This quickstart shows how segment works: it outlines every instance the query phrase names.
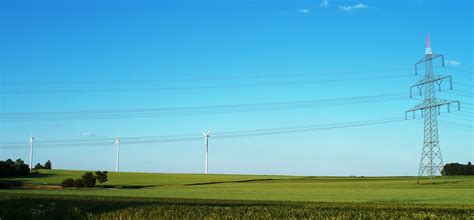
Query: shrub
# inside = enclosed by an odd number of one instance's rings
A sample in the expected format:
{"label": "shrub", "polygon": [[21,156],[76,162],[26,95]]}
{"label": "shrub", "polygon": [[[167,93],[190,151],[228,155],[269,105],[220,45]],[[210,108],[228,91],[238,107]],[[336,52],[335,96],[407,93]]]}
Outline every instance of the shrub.
{"label": "shrub", "polygon": [[84,187],[84,183],[83,183],[82,179],[78,179],[74,180],[74,185],[73,183],[74,187],[79,188],[80,188]]}
{"label": "shrub", "polygon": [[39,163],[37,163],[33,169],[36,170],[45,168]]}
{"label": "shrub", "polygon": [[97,181],[101,184],[108,181],[108,171],[96,171],[95,173]]}
{"label": "shrub", "polygon": [[65,179],[64,182],[63,180],[61,184],[62,188],[67,188],[74,187],[75,185],[75,181],[71,178],[67,178],[69,179]]}
{"label": "shrub", "polygon": [[82,177],[83,186],[86,187],[94,187],[96,183],[96,176],[94,176],[94,174],[90,172],[86,172]]}
{"label": "shrub", "polygon": [[44,169],[52,169],[52,164],[50,160],[48,160],[44,165]]}

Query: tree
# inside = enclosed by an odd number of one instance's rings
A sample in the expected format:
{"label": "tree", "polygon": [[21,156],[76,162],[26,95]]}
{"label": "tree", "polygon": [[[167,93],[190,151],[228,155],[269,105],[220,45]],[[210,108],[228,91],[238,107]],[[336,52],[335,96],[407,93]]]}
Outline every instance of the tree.
{"label": "tree", "polygon": [[474,166],[470,163],[472,162],[468,162],[466,165],[457,163],[449,163],[444,166],[443,170],[444,174],[442,175],[451,175],[449,176],[456,175],[474,175]]}
{"label": "tree", "polygon": [[103,183],[108,181],[108,171],[96,171],[95,173],[97,181],[101,184],[103,184]]}
{"label": "tree", "polygon": [[44,169],[52,169],[52,164],[50,160],[48,160],[44,165]]}
{"label": "tree", "polygon": [[84,187],[94,187],[96,183],[96,176],[94,176],[94,174],[90,172],[86,172],[82,177],[82,180]]}
{"label": "tree", "polygon": [[15,162],[10,159],[5,160],[7,161],[0,161],[0,177],[14,177],[28,175],[30,174],[29,166],[22,161],[21,159],[17,159]]}
{"label": "tree", "polygon": [[12,160],[10,159],[9,159],[5,161],[0,161],[0,177],[9,177],[13,176],[14,170],[14,164]]}
{"label": "tree", "polygon": [[65,179],[64,182],[63,180],[61,184],[62,188],[67,188],[74,187],[75,184],[73,183],[75,183],[74,179],[70,178],[67,178],[69,179]]}
{"label": "tree", "polygon": [[19,176],[28,175],[30,170],[28,165],[24,163],[24,161],[20,159],[17,159],[14,164],[14,170],[15,168],[14,176]]}
{"label": "tree", "polygon": [[45,168],[39,163],[37,163],[34,168],[34,170],[43,169]]}
{"label": "tree", "polygon": [[23,160],[19,159],[17,159],[14,164],[15,170],[15,174],[13,175],[17,176],[28,175],[29,173],[29,166],[25,164]]}
{"label": "tree", "polygon": [[74,185],[73,183],[74,187],[78,188],[82,188],[84,185],[83,181],[81,180],[83,179],[78,179],[74,180]]}

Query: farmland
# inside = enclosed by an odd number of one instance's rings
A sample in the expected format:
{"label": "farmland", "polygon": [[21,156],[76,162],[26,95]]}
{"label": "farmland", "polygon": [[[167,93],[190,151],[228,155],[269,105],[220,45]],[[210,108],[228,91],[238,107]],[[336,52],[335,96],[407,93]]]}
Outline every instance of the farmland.
{"label": "farmland", "polygon": [[1,215],[8,216],[26,215],[16,212],[18,206],[25,206],[26,210],[37,210],[40,203],[43,210],[41,213],[51,216],[65,212],[69,215],[104,217],[114,218],[118,216],[140,217],[145,218],[149,215],[175,217],[190,217],[197,216],[204,217],[221,216],[225,213],[235,216],[260,217],[322,217],[327,216],[358,217],[383,217],[387,215],[401,218],[426,217],[473,217],[474,203],[474,177],[451,177],[437,179],[435,184],[426,184],[416,185],[416,178],[412,177],[320,177],[233,175],[167,174],[133,173],[109,173],[109,181],[102,187],[87,189],[38,189],[33,186],[44,186],[57,185],[66,178],[79,178],[84,171],[42,170],[40,175],[24,178],[7,179],[13,181],[21,181],[34,189],[6,189],[0,191]]}

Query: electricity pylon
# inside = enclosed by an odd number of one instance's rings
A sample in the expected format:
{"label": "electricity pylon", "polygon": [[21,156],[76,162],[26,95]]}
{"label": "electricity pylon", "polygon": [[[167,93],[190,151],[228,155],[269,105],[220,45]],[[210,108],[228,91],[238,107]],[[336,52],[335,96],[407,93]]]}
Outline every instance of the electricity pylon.
{"label": "electricity pylon", "polygon": [[452,76],[445,76],[435,75],[433,69],[432,60],[441,57],[443,68],[444,66],[444,56],[441,54],[432,54],[429,35],[427,35],[426,42],[425,57],[423,58],[415,64],[415,76],[417,73],[417,65],[423,63],[425,64],[425,74],[423,79],[419,81],[414,85],[410,87],[410,97],[412,97],[412,88],[417,87],[420,95],[424,96],[424,101],[405,112],[405,119],[410,111],[415,119],[417,111],[421,112],[421,117],[424,118],[424,140],[422,149],[418,174],[417,184],[419,184],[421,177],[426,173],[429,177],[430,183],[432,183],[435,175],[442,174],[443,166],[444,166],[439,142],[438,127],[438,117],[441,113],[441,107],[446,106],[448,114],[450,112],[452,104],[457,104],[458,112],[460,109],[460,102],[436,98],[436,84],[440,92],[442,81],[449,79],[450,90],[452,90]]}

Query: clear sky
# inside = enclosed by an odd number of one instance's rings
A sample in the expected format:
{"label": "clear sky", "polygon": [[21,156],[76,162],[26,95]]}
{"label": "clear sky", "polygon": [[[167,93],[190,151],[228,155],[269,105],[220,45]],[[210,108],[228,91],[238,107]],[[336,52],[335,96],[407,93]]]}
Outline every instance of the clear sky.
{"label": "clear sky", "polygon": [[[74,169],[113,170],[115,162],[114,137],[118,134],[125,137],[190,134],[200,137],[200,132],[212,127],[216,136],[221,132],[326,124],[398,117],[420,100],[409,100],[409,87],[424,74],[421,66],[418,76],[414,76],[413,65],[424,56],[425,36],[430,33],[433,52],[445,54],[447,68],[435,68],[436,74],[449,74],[453,76],[455,94],[440,92],[439,97],[467,102],[461,114],[442,115],[440,121],[473,125],[473,59],[473,4],[470,0],[447,1],[370,1],[366,0],[258,1],[17,1],[2,0],[0,4],[0,113],[77,111],[204,106],[314,100],[405,93],[406,99],[370,103],[273,111],[243,112],[137,118],[119,117],[112,119],[17,121],[0,120],[0,142],[22,142],[26,146],[31,131],[37,141],[110,138],[110,146],[93,146],[35,149],[34,163],[52,160],[54,168]],[[359,127],[273,135],[210,140],[210,173],[292,174],[301,175],[416,175],[423,138],[423,124],[408,121]],[[191,141],[126,145],[121,147],[121,171],[200,173],[204,170],[203,139]],[[445,163],[474,161],[472,129],[457,129],[440,124],[440,143]],[[0,159],[21,158],[28,162],[28,148],[0,149]],[[366,80],[346,80],[375,77],[401,76],[412,76]],[[284,84],[290,82],[312,82],[328,80],[333,82]],[[243,84],[260,84],[256,86],[238,87]],[[155,88],[147,91],[139,91],[144,88]],[[275,83],[281,85],[261,85]]]}

